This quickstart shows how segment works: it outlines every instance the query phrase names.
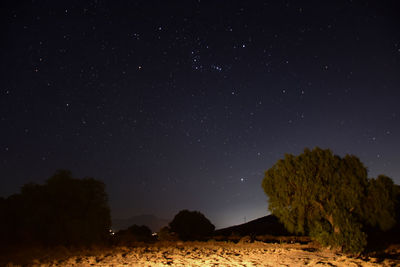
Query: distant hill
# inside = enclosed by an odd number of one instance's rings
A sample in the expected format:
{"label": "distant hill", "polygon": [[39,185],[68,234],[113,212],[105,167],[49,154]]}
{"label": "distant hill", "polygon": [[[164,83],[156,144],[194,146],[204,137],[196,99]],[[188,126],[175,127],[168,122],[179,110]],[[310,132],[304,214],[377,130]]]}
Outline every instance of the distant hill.
{"label": "distant hill", "polygon": [[153,215],[150,215],[146,214],[144,215],[132,216],[132,217],[125,219],[114,219],[112,223],[112,227],[114,231],[125,229],[135,224],[139,226],[144,225],[148,227],[154,232],[155,232],[159,231],[162,227],[167,226],[170,220],[159,218]]}
{"label": "distant hill", "polygon": [[283,224],[279,222],[278,218],[273,215],[269,215],[251,221],[246,223],[217,230],[213,233],[216,235],[229,236],[234,234],[242,236],[251,235],[268,235],[283,236],[287,236],[292,235],[285,228]]}

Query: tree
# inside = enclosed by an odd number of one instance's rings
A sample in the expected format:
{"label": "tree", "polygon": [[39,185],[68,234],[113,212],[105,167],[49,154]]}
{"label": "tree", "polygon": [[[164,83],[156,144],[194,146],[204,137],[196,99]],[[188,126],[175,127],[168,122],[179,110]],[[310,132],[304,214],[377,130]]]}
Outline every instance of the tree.
{"label": "tree", "polygon": [[[60,242],[89,244],[106,241],[109,236],[109,231],[111,227],[111,219],[107,196],[104,183],[93,178],[88,177],[81,179],[72,178],[71,172],[66,170],[59,170],[51,178],[46,181],[45,187],[47,191],[48,200],[51,204],[52,214],[55,235],[61,239]],[[59,231],[63,232],[62,236]]]}
{"label": "tree", "polygon": [[396,199],[398,191],[393,182],[390,178],[384,175],[379,175],[377,179],[370,179],[368,187],[368,193],[367,200],[364,205],[367,222],[371,225],[377,225],[380,229],[385,230],[389,230],[396,222]]}
{"label": "tree", "polygon": [[106,241],[109,236],[109,230],[111,226],[110,210],[108,206],[104,183],[92,178],[77,179],[72,177],[71,172],[64,170],[59,170],[52,177],[48,179],[44,185],[32,184],[32,183],[24,185],[21,189],[21,193],[13,195],[7,198],[1,213],[6,215],[5,219],[0,226],[4,227],[9,234],[4,236],[7,240],[15,243],[53,245],[57,244],[70,245],[84,245]]}
{"label": "tree", "polygon": [[394,224],[395,192],[393,183],[389,177],[381,176],[376,179],[367,179],[367,170],[358,158],[352,155],[347,155],[342,158],[334,154],[329,150],[324,150],[317,147],[313,150],[305,149],[303,153],[297,156],[287,154],[267,171],[261,185],[269,198],[269,208],[272,213],[277,216],[289,231],[298,234],[307,234],[325,245],[339,247],[348,252],[361,252],[366,245],[366,235],[363,229],[365,225],[378,226],[382,229],[388,229]]}
{"label": "tree", "polygon": [[212,234],[215,229],[215,226],[201,213],[197,211],[183,210],[179,212],[169,224],[171,231],[177,233],[180,239],[185,240],[196,240],[203,239],[207,237]]}

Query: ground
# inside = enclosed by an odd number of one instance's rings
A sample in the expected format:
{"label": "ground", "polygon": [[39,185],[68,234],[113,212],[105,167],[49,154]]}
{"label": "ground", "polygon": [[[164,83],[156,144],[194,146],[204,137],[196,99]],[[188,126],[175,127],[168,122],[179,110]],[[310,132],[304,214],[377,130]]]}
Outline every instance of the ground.
{"label": "ground", "polygon": [[[176,266],[400,266],[399,250],[385,258],[366,257],[354,257],[326,249],[310,244],[289,244],[254,242],[255,243],[240,242],[236,244],[232,242],[215,241],[201,242],[157,242],[153,244],[139,243],[129,247],[123,246],[110,248],[77,250],[69,250],[65,248],[54,248],[50,250],[39,250],[24,254],[20,251],[12,256],[13,260],[8,259],[8,266],[17,266],[21,264],[25,265],[28,258],[30,266],[105,266],[165,266],[169,265]],[[0,266],[6,262],[3,256],[0,260]],[[21,261],[25,256],[25,262]]]}

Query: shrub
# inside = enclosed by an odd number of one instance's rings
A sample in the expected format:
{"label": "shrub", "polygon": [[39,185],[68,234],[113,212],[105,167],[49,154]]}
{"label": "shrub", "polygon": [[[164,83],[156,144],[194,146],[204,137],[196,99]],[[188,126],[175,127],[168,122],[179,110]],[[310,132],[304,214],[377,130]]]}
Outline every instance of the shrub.
{"label": "shrub", "polygon": [[178,236],[174,233],[170,231],[172,230],[168,227],[166,226],[162,228],[161,228],[159,232],[158,233],[158,240],[163,241],[176,241],[178,240]]}
{"label": "shrub", "polygon": [[210,236],[213,232],[215,230],[215,226],[201,213],[197,211],[183,210],[179,212],[169,224],[171,231],[177,233],[180,239],[185,241],[186,240],[203,240]]}
{"label": "shrub", "polygon": [[156,239],[152,236],[152,232],[147,226],[141,225],[143,226],[133,225],[131,226],[125,230],[121,230],[116,233],[116,239],[118,244],[122,245],[128,245],[135,242],[150,242],[155,240]]}

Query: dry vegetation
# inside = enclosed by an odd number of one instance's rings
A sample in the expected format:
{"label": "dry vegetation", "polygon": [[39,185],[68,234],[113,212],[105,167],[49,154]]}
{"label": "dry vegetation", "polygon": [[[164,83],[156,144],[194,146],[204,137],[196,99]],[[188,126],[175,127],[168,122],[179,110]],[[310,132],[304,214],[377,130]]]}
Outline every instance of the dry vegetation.
{"label": "dry vegetation", "polygon": [[245,239],[237,243],[220,241],[196,242],[158,242],[151,244],[137,243],[129,247],[98,248],[75,250],[62,247],[47,249],[34,249],[16,250],[12,253],[3,254],[0,260],[0,266],[18,266],[22,265],[35,266],[164,266],[168,265],[179,266],[298,266],[394,266],[400,266],[399,248],[393,248],[383,257],[354,257],[336,252],[331,250],[323,249],[314,244],[286,243],[266,243],[257,241],[250,243]]}

